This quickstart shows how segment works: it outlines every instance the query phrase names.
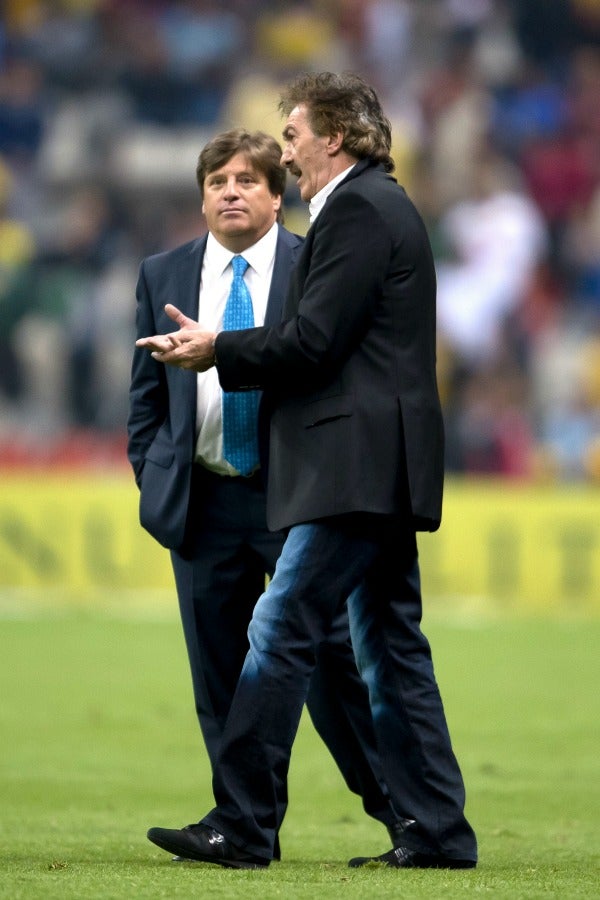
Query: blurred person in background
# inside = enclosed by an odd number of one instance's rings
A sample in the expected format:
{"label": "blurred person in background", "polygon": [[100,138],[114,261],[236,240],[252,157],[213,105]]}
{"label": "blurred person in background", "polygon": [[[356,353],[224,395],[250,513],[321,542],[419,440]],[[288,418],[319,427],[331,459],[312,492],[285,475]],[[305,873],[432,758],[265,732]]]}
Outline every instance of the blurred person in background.
{"label": "blurred person in background", "polygon": [[[264,475],[257,458],[245,472],[229,461],[223,435],[222,394],[215,369],[202,374],[164,366],[141,348],[135,349],[130,392],[129,456],[140,491],[140,523],[170,551],[192,676],[196,710],[212,767],[216,765],[225,723],[248,646],[247,629],[256,602],[265,587],[265,574],[272,575],[285,538],[281,530],[267,530]],[[142,261],[137,290],[137,330],[139,338],[173,328],[164,306],[175,300],[187,315],[218,331],[222,327],[225,303],[231,285],[233,259],[243,253],[248,266],[244,280],[251,294],[256,325],[278,323],[291,269],[301,249],[302,239],[281,226],[281,204],[286,180],[279,143],[263,133],[237,129],[219,134],[202,149],[196,173],[209,234]],[[315,727],[330,750],[351,790],[361,795],[365,810],[388,827],[396,821],[381,780],[366,686],[359,677],[353,657],[345,611],[341,610],[317,651],[317,663],[307,694],[307,706]]]}
{"label": "blurred person in background", "polygon": [[9,54],[0,67],[0,152],[17,167],[26,167],[34,160],[42,144],[45,128],[43,98],[43,83],[42,70],[35,62],[17,54]]}
{"label": "blurred person in background", "polygon": [[528,382],[531,348],[525,313],[528,298],[547,255],[548,239],[544,219],[521,185],[518,170],[506,158],[487,147],[480,151],[472,176],[472,195],[452,204],[438,219],[440,246],[445,246],[445,256],[440,253],[437,263],[438,344],[444,365],[445,392],[446,450],[445,463],[447,471],[526,478],[530,473],[535,431],[528,403]]}
{"label": "blurred person in background", "polygon": [[447,259],[438,261],[438,321],[441,339],[448,342],[455,352],[473,366],[498,352],[505,323],[519,306],[539,264],[544,260],[548,245],[545,223],[537,207],[521,187],[518,171],[505,158],[488,148],[483,148],[478,156],[472,176],[472,195],[451,205],[442,215],[440,225],[449,252]]}
{"label": "blurred person in background", "polygon": [[[48,236],[38,256],[36,270],[36,331],[53,335],[49,340],[53,350],[52,369],[61,366],[63,372],[55,378],[61,389],[64,421],[73,427],[92,428],[101,426],[100,412],[105,396],[111,394],[111,372],[107,368],[107,360],[102,353],[103,307],[108,296],[105,289],[109,275],[123,261],[126,241],[113,198],[99,183],[84,183],[68,193],[54,221],[54,234]],[[52,378],[49,360],[34,354],[30,357],[37,398],[44,398],[45,381]],[[122,347],[122,338],[117,334],[131,335],[131,322],[123,318],[120,323],[123,327],[114,335],[115,318],[112,318],[112,341],[114,347]],[[123,428],[123,420],[106,424]]]}
{"label": "blurred person in background", "polygon": [[110,1],[105,12],[106,24],[120,53],[118,83],[133,101],[135,117],[142,122],[170,126],[209,126],[217,122],[239,60],[247,50],[244,22],[232,4],[225,4],[216,0],[181,0],[151,4],[137,2],[117,3]]}
{"label": "blurred person in background", "polygon": [[536,396],[538,401],[539,437],[536,462],[538,477],[546,479],[559,479],[566,482],[586,480],[597,483],[600,476],[600,318],[597,312],[573,321],[568,328],[549,330],[538,344],[533,372],[533,376],[537,382]]}
{"label": "blurred person in background", "polygon": [[392,833],[393,848],[377,857],[352,858],[352,868],[375,862],[395,868],[473,868],[477,860],[477,840],[464,814],[465,793],[462,776],[452,748],[427,639],[420,629],[422,606],[416,532],[440,527],[443,481],[443,425],[436,381],[435,269],[427,232],[417,210],[392,175],[391,128],[374,90],[358,76],[327,73],[300,76],[283,91],[280,107],[285,116],[283,162],[297,178],[302,199],[310,203],[311,225],[292,274],[280,325],[229,331],[206,331],[175,307],[168,312],[181,329],[166,336],[162,331],[136,343],[174,372],[217,371],[222,388],[236,392],[260,385],[271,420],[266,519],[271,529],[286,529],[287,536],[272,580],[256,604],[248,632],[250,646],[225,726],[213,781],[216,807],[198,823],[180,829],[150,828],[148,838],[163,849],[229,868],[268,867],[287,804],[287,776],[292,746],[321,646],[341,610],[347,607],[357,665],[368,686],[378,748],[398,822]]}
{"label": "blurred person in background", "polygon": [[32,263],[35,257],[36,247],[34,236],[24,223],[11,216],[10,202],[13,180],[9,167],[0,159],[0,404],[4,400],[7,406],[16,408],[21,401],[26,381],[23,362],[15,342],[15,337],[21,322],[27,315],[32,303]]}

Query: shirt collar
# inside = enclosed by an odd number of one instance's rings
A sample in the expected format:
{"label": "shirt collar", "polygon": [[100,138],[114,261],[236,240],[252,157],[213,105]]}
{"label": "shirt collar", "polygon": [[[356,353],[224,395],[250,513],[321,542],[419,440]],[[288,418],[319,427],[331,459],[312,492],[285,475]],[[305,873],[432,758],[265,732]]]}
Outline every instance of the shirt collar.
{"label": "shirt collar", "polygon": [[276,221],[266,234],[258,241],[240,253],[234,253],[223,246],[212,233],[208,233],[205,255],[206,260],[214,271],[222,274],[230,264],[233,257],[237,255],[243,256],[251,267],[261,276],[267,276],[274,259],[278,235],[278,225]]}
{"label": "shirt collar", "polygon": [[330,181],[319,191],[315,195],[310,202],[309,206],[310,224],[313,223],[323,208],[329,196],[341,181],[343,181],[355,165],[355,163],[337,175]]}

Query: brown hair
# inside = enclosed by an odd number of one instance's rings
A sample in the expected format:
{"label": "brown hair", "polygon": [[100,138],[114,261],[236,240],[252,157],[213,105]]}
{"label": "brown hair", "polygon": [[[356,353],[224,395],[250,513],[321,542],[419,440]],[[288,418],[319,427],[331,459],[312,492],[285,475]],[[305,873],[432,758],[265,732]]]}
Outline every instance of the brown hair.
{"label": "brown hair", "polygon": [[329,72],[300,74],[282,92],[279,105],[280,110],[286,117],[298,104],[306,104],[310,126],[317,136],[329,136],[340,132],[344,134],[343,149],[356,159],[371,158],[382,164],[387,172],[393,172],[395,165],[390,155],[391,147],[391,124],[384,114],[375,90],[359,76],[351,73],[336,74]]}
{"label": "brown hair", "polygon": [[[204,182],[207,175],[225,165],[235,155],[242,152],[255,170],[266,177],[271,194],[275,196],[283,196],[286,185],[287,172],[281,163],[282,148],[275,138],[261,131],[249,132],[240,128],[221,133],[204,146],[199,156],[196,172],[196,178],[202,197]],[[277,215],[277,222],[283,222],[282,206]]]}

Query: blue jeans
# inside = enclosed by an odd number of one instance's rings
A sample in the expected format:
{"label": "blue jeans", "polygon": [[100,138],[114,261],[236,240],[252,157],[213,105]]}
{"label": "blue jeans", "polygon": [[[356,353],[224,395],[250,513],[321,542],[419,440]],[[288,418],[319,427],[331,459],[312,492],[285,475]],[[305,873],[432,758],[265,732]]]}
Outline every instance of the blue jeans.
{"label": "blue jeans", "polygon": [[295,526],[290,530],[270,584],[257,602],[249,629],[249,649],[226,724],[213,781],[216,806],[202,821],[224,834],[233,843],[259,856],[271,858],[274,841],[287,807],[287,776],[291,751],[318,651],[335,627],[336,618],[348,600],[353,643],[360,671],[367,683],[384,774],[398,818],[414,820],[405,845],[468,859],[476,859],[475,837],[463,814],[464,794],[462,778],[450,746],[442,705],[433,674],[429,645],[420,630],[420,592],[415,534],[400,528],[392,518],[357,515]]}

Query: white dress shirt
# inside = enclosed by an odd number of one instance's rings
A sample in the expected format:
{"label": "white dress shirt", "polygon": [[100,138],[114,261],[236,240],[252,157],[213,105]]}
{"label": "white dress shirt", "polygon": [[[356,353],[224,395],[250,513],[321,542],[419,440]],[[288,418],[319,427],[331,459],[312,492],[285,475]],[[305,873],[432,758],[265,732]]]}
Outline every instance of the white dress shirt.
{"label": "white dress shirt", "polygon": [[[242,255],[249,264],[244,276],[252,301],[255,326],[263,326],[272,277],[278,233],[278,227],[276,222],[269,231],[256,243],[240,254],[235,254],[225,248],[209,233],[203,260],[200,285],[198,320],[200,327],[208,331],[218,332],[222,330],[223,316],[233,277],[231,262],[234,255]],[[216,368],[212,367],[207,372],[197,374],[196,447],[195,460],[208,469],[224,475],[235,475],[240,474],[223,457],[221,389]]]}
{"label": "white dress shirt", "polygon": [[311,199],[309,206],[309,220],[312,225],[324,206],[326,201],[337,185],[344,180],[355,164],[353,164],[331,180]]}

